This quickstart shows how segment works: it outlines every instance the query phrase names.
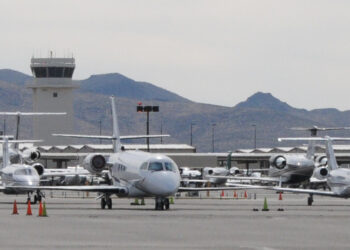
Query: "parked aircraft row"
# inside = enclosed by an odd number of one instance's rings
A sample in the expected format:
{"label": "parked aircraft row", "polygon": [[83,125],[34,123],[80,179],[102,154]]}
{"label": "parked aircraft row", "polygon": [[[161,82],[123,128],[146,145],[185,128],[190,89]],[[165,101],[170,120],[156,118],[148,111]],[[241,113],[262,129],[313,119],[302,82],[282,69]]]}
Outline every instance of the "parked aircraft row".
{"label": "parked aircraft row", "polygon": [[[91,174],[105,175],[109,185],[90,185],[46,186],[40,185],[40,176],[77,176],[77,172],[73,173],[70,169],[65,172],[46,171],[38,165],[33,164],[40,153],[32,149],[28,151],[19,152],[17,145],[24,140],[18,140],[18,129],[15,140],[11,140],[13,153],[18,155],[16,163],[12,163],[9,144],[9,137],[3,137],[3,162],[1,171],[2,181],[1,191],[8,194],[27,193],[29,200],[34,193],[34,201],[41,200],[43,195],[42,190],[62,190],[98,192],[102,210],[106,207],[112,208],[111,194],[120,197],[155,197],[155,210],[169,209],[170,205],[168,197],[178,192],[240,189],[257,188],[263,188],[281,191],[306,193],[310,194],[308,204],[312,204],[314,194],[342,197],[350,196],[350,183],[347,177],[347,170],[339,169],[336,163],[332,147],[331,140],[348,140],[343,138],[330,138],[322,139],[317,137],[305,138],[296,138],[310,141],[306,155],[275,155],[271,157],[268,177],[255,176],[251,177],[241,177],[239,169],[235,167],[227,168],[204,168],[202,174],[202,180],[193,180],[192,177],[197,177],[202,173],[186,168],[182,168],[182,175],[187,178],[187,181],[200,183],[209,182],[215,185],[226,184],[226,187],[184,187],[180,185],[182,180],[179,169],[175,162],[165,155],[138,151],[126,151],[121,143],[121,139],[128,139],[167,136],[169,135],[131,136],[120,136],[114,97],[111,97],[111,101],[113,132],[112,136],[63,134],[53,134],[59,136],[82,138],[107,139],[113,142],[113,153],[107,154],[92,153],[86,156],[83,162],[84,170],[78,175]],[[303,182],[312,176],[321,180],[326,180],[332,190],[330,192],[307,189],[285,188],[281,184],[293,184]],[[314,158],[314,141],[327,140],[327,156]],[[250,181],[255,180],[262,181],[277,182],[278,186],[262,186],[231,183],[226,181],[230,179],[240,181]],[[315,128],[311,130],[316,136],[317,130],[329,130],[333,128]],[[292,140],[289,138],[282,138],[279,140]],[[17,112],[18,124],[20,116]],[[107,168],[108,172],[103,172]],[[340,179],[345,180],[340,183]]]}

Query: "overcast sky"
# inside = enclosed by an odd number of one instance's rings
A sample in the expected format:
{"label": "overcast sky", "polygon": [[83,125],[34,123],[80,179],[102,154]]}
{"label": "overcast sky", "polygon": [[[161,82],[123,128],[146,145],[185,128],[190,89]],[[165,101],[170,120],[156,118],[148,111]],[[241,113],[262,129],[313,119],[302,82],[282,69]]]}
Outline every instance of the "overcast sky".
{"label": "overcast sky", "polygon": [[194,101],[229,106],[233,106],[258,91],[268,92],[295,107],[310,109],[332,107],[342,110],[350,109],[350,64],[350,1],[342,1],[302,0],[298,1],[232,0],[193,1],[189,0],[122,0],[74,0],[61,0],[57,1],[39,0],[24,1],[16,0],[0,0],[0,68],[9,68],[29,74],[30,59],[33,55],[37,57],[45,57],[51,49],[57,57],[67,56],[73,54],[76,59],[75,79],[84,79],[93,74],[117,72],[135,80],[146,81],[181,95]]}

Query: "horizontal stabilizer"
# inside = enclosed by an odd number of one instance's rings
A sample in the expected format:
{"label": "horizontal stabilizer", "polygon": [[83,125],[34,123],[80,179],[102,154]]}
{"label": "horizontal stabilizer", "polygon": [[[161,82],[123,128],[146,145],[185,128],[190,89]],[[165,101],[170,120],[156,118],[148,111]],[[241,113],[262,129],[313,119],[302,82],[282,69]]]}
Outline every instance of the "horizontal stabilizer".
{"label": "horizontal stabilizer", "polygon": [[350,138],[334,137],[292,137],[288,138],[278,138],[278,141],[312,141],[330,141],[328,140],[335,141],[350,141]]}
{"label": "horizontal stabilizer", "polygon": [[13,116],[18,116],[16,115],[25,116],[31,116],[52,115],[65,115],[68,113],[64,112],[58,112],[54,113],[50,112],[0,112],[0,115]]}
{"label": "horizontal stabilizer", "polygon": [[[117,138],[112,136],[96,135],[87,135],[69,134],[51,134],[54,136],[64,137],[81,138],[100,139],[112,140]],[[121,141],[122,140],[131,139],[135,139],[152,138],[169,137],[170,135],[165,134],[163,135],[140,135],[120,136]]]}
{"label": "horizontal stabilizer", "polygon": [[339,130],[349,130],[350,128],[350,127],[319,127],[315,126],[313,127],[308,128],[304,127],[296,127],[290,128],[291,130],[306,131],[314,131],[312,130],[322,131]]}
{"label": "horizontal stabilizer", "polygon": [[[43,142],[43,140],[9,140],[8,143],[32,143]],[[6,142],[3,140],[0,140],[0,143]],[[1,139],[1,136],[0,138]]]}

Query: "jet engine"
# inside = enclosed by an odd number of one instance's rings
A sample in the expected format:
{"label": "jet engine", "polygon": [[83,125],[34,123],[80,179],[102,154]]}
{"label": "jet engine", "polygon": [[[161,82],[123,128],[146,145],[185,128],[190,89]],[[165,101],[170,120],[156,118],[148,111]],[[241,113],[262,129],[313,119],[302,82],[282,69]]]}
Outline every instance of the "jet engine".
{"label": "jet engine", "polygon": [[314,172],[313,176],[319,180],[323,180],[324,179],[329,175],[329,171],[327,167],[318,167],[320,168],[316,168],[314,171]]}
{"label": "jet engine", "polygon": [[238,167],[231,167],[229,170],[229,171],[231,175],[236,175],[240,173],[238,172],[240,172]]}
{"label": "jet engine", "polygon": [[286,158],[280,155],[272,157],[271,156],[270,163],[273,167],[279,168],[277,169],[282,169],[286,167],[287,163]]}
{"label": "jet engine", "polygon": [[37,150],[31,149],[27,149],[22,152],[22,157],[25,159],[34,161],[39,159],[41,156],[40,152]]}
{"label": "jet engine", "polygon": [[326,166],[328,162],[328,160],[326,156],[317,156],[315,160],[315,161],[318,167],[319,166]]}
{"label": "jet engine", "polygon": [[88,170],[90,173],[95,174],[101,173],[104,168],[105,168],[106,164],[106,160],[104,156],[97,154],[90,154],[84,159],[83,164],[84,168]]}
{"label": "jet engine", "polygon": [[32,166],[37,172],[40,177],[44,172],[44,166],[40,163],[34,163]]}

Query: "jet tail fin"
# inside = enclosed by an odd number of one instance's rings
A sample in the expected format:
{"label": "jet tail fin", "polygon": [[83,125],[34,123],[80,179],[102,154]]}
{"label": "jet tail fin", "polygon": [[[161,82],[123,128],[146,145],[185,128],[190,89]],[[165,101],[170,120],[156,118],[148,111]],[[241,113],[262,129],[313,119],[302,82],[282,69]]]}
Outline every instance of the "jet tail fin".
{"label": "jet tail fin", "polygon": [[307,151],[306,157],[309,159],[313,159],[313,158],[315,154],[315,141],[311,141],[313,140],[309,141]]}
{"label": "jet tail fin", "polygon": [[3,139],[3,145],[2,143],[3,151],[3,157],[2,155],[3,161],[2,168],[3,168],[9,165],[10,161],[9,154],[8,137],[7,139],[6,135]]}
{"label": "jet tail fin", "polygon": [[[53,116],[60,115],[65,115],[68,113],[64,112],[54,112],[56,113],[50,112],[0,112],[0,115],[9,116],[16,116],[16,128],[15,139],[18,140],[19,140],[20,127],[20,117],[23,116],[40,116],[55,115]],[[15,149],[18,149],[18,143],[15,143],[14,146]]]}
{"label": "jet tail fin", "polygon": [[336,160],[334,151],[332,143],[332,139],[329,137],[325,137],[325,139],[327,139],[326,143],[326,147],[327,163],[330,170],[336,170],[334,169],[340,168],[339,167]]}
{"label": "jet tail fin", "polygon": [[116,108],[115,101],[115,97],[113,96],[110,97],[111,103],[112,112],[113,130],[113,136],[112,134],[113,140],[113,150],[115,153],[120,151],[122,146],[121,145],[120,139],[120,135],[118,123]]}
{"label": "jet tail fin", "polygon": [[311,141],[325,141],[326,143],[326,153],[328,161],[328,165],[332,171],[333,170],[339,168],[339,167],[336,160],[334,151],[332,143],[332,141],[350,141],[350,138],[332,137],[327,136],[323,138],[317,137],[311,137],[287,138],[278,138],[279,141],[288,141],[286,140],[293,141],[300,141],[304,140]]}

